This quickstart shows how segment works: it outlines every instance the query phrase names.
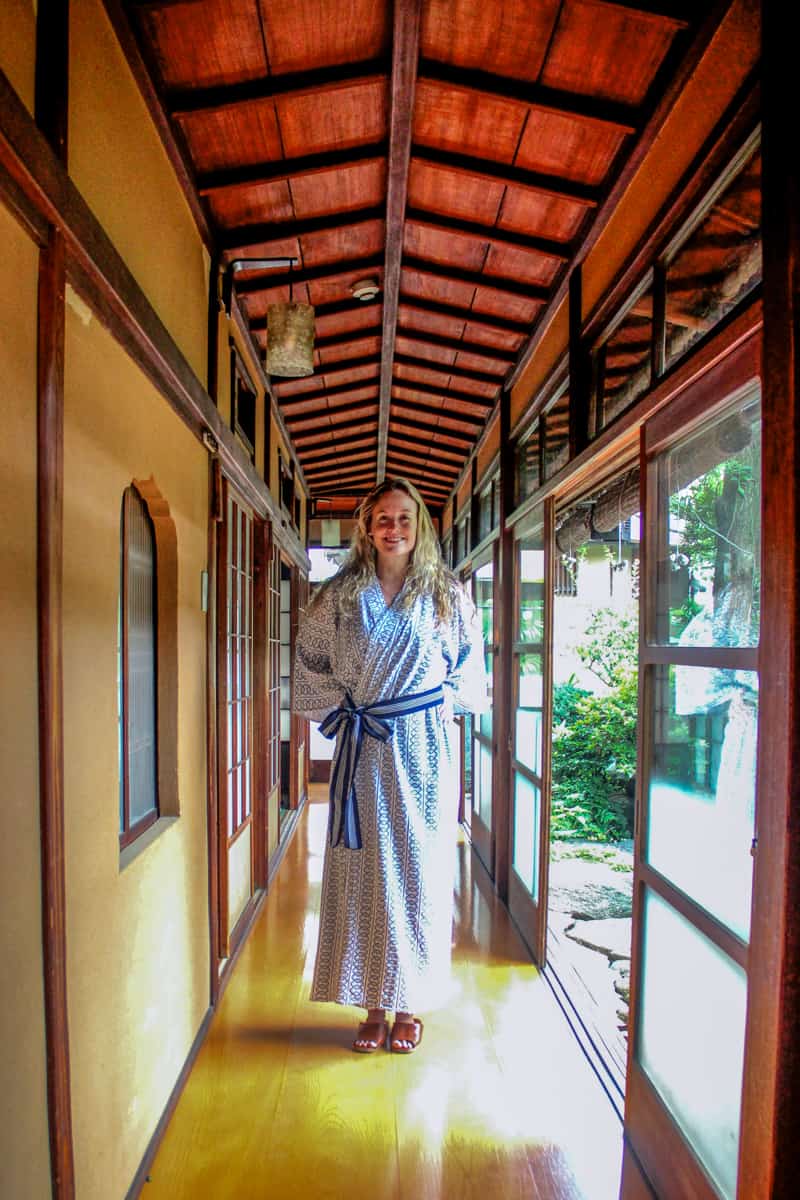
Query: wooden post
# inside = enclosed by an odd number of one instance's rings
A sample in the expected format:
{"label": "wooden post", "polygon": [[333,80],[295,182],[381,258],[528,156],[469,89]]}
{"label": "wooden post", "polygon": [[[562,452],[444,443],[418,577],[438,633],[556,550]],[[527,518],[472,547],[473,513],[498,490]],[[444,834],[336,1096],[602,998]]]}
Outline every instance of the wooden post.
{"label": "wooden post", "polygon": [[[52,1192],[54,1200],[73,1200],[75,1188],[72,1136],[67,984],[63,708],[63,501],[64,371],[66,261],[63,235],[52,226],[40,254],[38,295],[37,420],[37,536],[39,741],[42,932],[48,1107]],[[67,164],[69,0],[40,0],[37,13],[37,56],[35,86],[35,119],[61,161]]]}
{"label": "wooden post", "polygon": [[510,841],[512,793],[512,727],[514,611],[514,533],[505,524],[514,507],[514,448],[511,438],[511,392],[504,389],[500,398],[500,540],[498,550],[495,622],[502,635],[498,640],[497,660],[495,664],[495,690],[493,704],[495,768],[493,777],[494,793],[493,802],[495,843],[494,878],[497,891],[504,902],[508,903],[511,846]]}

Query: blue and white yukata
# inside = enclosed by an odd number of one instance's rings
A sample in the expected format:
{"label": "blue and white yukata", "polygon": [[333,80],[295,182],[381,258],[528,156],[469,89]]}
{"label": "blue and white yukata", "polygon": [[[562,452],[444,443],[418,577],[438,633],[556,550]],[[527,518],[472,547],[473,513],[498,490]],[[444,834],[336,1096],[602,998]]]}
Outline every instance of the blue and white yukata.
{"label": "blue and white yukata", "polygon": [[[444,693],[444,702],[390,719],[391,735],[386,742],[365,734],[353,780],[361,847],[350,849],[341,835],[343,814],[334,807],[323,872],[319,937],[310,998],[361,1007],[414,1012],[441,1003],[446,997],[449,972],[458,797],[458,760],[453,711],[485,711],[488,706],[483,639],[473,604],[459,584],[455,588],[452,618],[437,624],[432,597],[425,595],[404,608],[402,591],[388,607],[377,579],[361,593],[356,612],[341,612],[334,585],[328,587],[302,622],[297,640],[294,681],[294,710],[320,722],[341,706],[362,708],[399,697]],[[340,757],[349,730],[340,727],[336,754]]]}

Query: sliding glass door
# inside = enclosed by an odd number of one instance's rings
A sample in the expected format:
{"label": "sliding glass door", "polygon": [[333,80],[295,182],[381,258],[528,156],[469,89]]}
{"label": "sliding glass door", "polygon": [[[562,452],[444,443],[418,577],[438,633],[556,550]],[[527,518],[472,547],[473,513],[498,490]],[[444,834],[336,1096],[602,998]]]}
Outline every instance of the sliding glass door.
{"label": "sliding glass door", "polygon": [[515,549],[515,618],[513,657],[513,714],[511,738],[511,800],[509,906],[539,964],[544,964],[546,944],[546,906],[548,818],[546,809],[549,711],[547,698],[549,694],[549,630],[551,604],[546,583],[548,562],[547,535],[550,506],[538,508],[517,533]]}
{"label": "sliding glass door", "polygon": [[635,876],[631,1015],[633,1032],[626,1102],[627,1165],[623,1196],[638,1196],[634,1181],[642,1169],[658,1194],[682,1200],[734,1200],[736,1194],[746,1010],[754,837],[760,592],[760,411],[758,382],[744,379],[734,393],[710,394],[708,381],[697,398],[685,397],[655,417],[646,430],[644,633],[641,646],[640,737],[640,807]]}

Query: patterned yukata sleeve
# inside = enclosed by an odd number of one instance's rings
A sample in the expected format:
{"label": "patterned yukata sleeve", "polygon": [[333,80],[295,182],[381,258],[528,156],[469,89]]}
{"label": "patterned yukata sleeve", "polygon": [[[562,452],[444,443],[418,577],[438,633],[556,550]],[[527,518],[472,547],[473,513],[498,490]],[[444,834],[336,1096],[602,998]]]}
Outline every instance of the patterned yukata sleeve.
{"label": "patterned yukata sleeve", "polygon": [[456,585],[454,597],[454,609],[445,654],[449,670],[444,682],[452,697],[453,711],[458,712],[481,713],[489,710],[490,703],[485,665],[485,650],[480,620],[474,604],[461,585]]}
{"label": "patterned yukata sleeve", "polygon": [[345,694],[344,688],[334,677],[331,659],[331,652],[337,638],[337,617],[335,599],[329,587],[301,620],[296,639],[292,704],[293,710],[317,722],[321,721],[332,711],[340,706]]}

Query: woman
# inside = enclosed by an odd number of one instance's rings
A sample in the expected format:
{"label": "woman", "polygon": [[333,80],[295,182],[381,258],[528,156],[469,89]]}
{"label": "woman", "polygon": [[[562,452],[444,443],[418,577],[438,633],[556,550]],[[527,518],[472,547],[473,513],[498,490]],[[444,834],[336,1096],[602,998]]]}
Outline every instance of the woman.
{"label": "woman", "polygon": [[[300,629],[295,660],[294,703],[296,710],[321,723],[322,732],[338,738],[331,775],[331,810],[323,876],[319,940],[310,998],[366,1008],[352,1048],[368,1054],[388,1044],[395,1053],[411,1053],[421,1041],[423,1025],[414,1011],[443,997],[449,966],[457,810],[457,784],[452,715],[455,710],[483,711],[488,706],[482,637],[473,604],[442,560],[431,519],[419,492],[404,479],[389,479],[374,489],[361,504],[348,561],[315,595]],[[390,1036],[386,1011],[396,1014]]]}

